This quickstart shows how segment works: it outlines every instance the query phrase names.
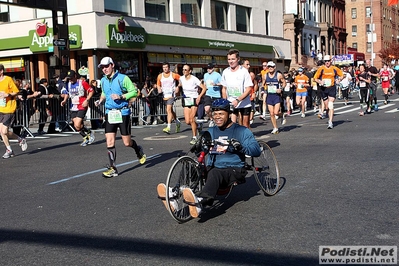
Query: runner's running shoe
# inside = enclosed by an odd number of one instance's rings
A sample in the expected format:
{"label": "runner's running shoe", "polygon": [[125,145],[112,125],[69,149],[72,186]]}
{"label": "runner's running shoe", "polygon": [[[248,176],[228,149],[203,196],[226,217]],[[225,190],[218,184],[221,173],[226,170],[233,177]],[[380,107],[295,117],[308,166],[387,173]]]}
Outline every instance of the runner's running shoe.
{"label": "runner's running shoe", "polygon": [[87,146],[87,145],[89,141],[89,139],[86,135],[83,139],[82,143],[79,145],[83,147]]}
{"label": "runner's running shoe", "polygon": [[108,178],[110,178],[118,176],[118,173],[116,168],[114,167],[110,166],[106,168],[108,169],[102,173],[103,177]]}
{"label": "runner's running shoe", "polygon": [[140,146],[138,146],[139,150],[138,154],[137,155],[137,156],[139,160],[140,164],[144,164],[146,161],[146,156],[144,152],[143,153],[143,148]]}
{"label": "runner's running shoe", "polygon": [[93,131],[91,131],[88,135],[88,140],[87,144],[89,145],[93,143],[95,139],[95,136]]}
{"label": "runner's running shoe", "polygon": [[9,158],[14,157],[14,155],[13,151],[11,151],[7,149],[5,153],[5,154],[1,157],[5,159]]}
{"label": "runner's running shoe", "polygon": [[197,141],[197,138],[196,137],[192,137],[191,142],[190,140],[190,145],[194,145]]}
{"label": "runner's running shoe", "polygon": [[278,134],[279,132],[278,128],[274,128],[271,133],[272,134]]}
{"label": "runner's running shoe", "polygon": [[27,150],[28,147],[27,142],[25,138],[21,138],[20,142],[19,140],[19,145],[21,148],[21,149],[23,152]]}
{"label": "runner's running shoe", "polygon": [[[167,127],[163,129],[163,132],[167,134],[170,134],[170,129],[171,128]],[[177,130],[177,125],[176,128]]]}
{"label": "runner's running shoe", "polygon": [[333,129],[333,123],[329,121],[328,123],[328,127],[326,128],[330,129]]}
{"label": "runner's running shoe", "polygon": [[181,122],[176,122],[176,131],[174,132],[179,133],[181,129]]}

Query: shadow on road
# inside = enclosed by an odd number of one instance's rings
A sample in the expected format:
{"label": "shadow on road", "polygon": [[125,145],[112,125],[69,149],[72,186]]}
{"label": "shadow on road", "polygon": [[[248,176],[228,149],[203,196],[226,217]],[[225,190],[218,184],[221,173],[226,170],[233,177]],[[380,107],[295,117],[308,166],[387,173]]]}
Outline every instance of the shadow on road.
{"label": "shadow on road", "polygon": [[104,252],[121,253],[131,255],[149,255],[160,258],[164,257],[170,260],[175,260],[177,265],[179,261],[186,263],[190,261],[201,262],[209,264],[211,263],[231,265],[318,265],[318,259],[304,256],[290,255],[288,250],[285,250],[285,254],[281,253],[267,253],[259,250],[249,251],[240,250],[223,247],[218,248],[190,245],[186,243],[176,243],[156,241],[143,239],[127,238],[101,237],[100,236],[59,233],[21,230],[0,229],[0,243],[5,244],[5,242],[19,243],[31,245],[33,244],[77,249],[96,250],[94,251],[103,250]]}

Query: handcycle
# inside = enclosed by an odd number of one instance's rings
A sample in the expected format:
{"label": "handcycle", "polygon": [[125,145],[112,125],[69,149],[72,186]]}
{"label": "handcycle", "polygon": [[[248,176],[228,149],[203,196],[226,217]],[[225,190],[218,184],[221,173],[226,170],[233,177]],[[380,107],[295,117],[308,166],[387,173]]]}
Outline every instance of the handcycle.
{"label": "handcycle", "polygon": [[[205,158],[211,149],[215,144],[209,132],[205,131],[198,139],[187,154],[178,158],[172,165],[168,173],[166,184],[166,190],[165,194],[166,207],[173,219],[180,223],[187,222],[192,218],[189,211],[189,204],[183,200],[183,188],[189,187],[195,193],[201,191],[206,181],[206,171]],[[277,160],[272,150],[265,142],[260,140],[258,143],[261,149],[261,155],[258,157],[250,157],[246,158],[245,166],[249,173],[251,170],[253,174],[247,177],[254,176],[257,184],[266,196],[272,196],[276,194],[280,187],[280,175]],[[218,195],[225,194],[238,184],[234,184],[230,187],[218,190]],[[187,155],[194,152],[195,156]],[[174,201],[172,206],[171,201]]]}

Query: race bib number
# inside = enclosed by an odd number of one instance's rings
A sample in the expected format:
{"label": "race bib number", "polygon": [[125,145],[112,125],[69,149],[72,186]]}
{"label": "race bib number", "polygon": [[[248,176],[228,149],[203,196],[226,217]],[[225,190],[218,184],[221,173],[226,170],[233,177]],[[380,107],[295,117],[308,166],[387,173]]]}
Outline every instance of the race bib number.
{"label": "race bib number", "polygon": [[110,110],[108,113],[108,122],[111,124],[115,124],[122,123],[122,115],[120,110]]}
{"label": "race bib number", "polygon": [[389,78],[385,76],[384,78],[383,76],[383,81],[388,81],[389,79]]}
{"label": "race bib number", "polygon": [[79,103],[79,96],[74,96],[72,99],[72,104],[74,105],[78,105]]}
{"label": "race bib number", "polygon": [[212,148],[211,147],[210,154],[225,154],[227,150],[228,146],[228,144],[227,137],[224,137],[220,136],[219,138],[215,140],[215,144],[216,143]]}
{"label": "race bib number", "polygon": [[1,100],[0,98],[0,107],[5,107],[6,105],[6,98],[2,98]]}
{"label": "race bib number", "polygon": [[268,85],[267,89],[268,87],[268,93],[276,93],[277,89],[277,86],[273,85]]}
{"label": "race bib number", "polygon": [[242,91],[237,87],[228,87],[227,89],[229,97],[237,98],[238,97],[242,94]]}
{"label": "race bib number", "polygon": [[364,87],[362,88],[366,87],[366,82],[362,81],[359,83],[359,87]]}
{"label": "race bib number", "polygon": [[184,98],[184,102],[185,106],[194,106],[194,98]]}
{"label": "race bib number", "polygon": [[284,91],[288,92],[289,90],[290,92],[290,83],[287,83],[284,89]]}
{"label": "race bib number", "polygon": [[324,86],[329,87],[333,84],[332,83],[330,79],[322,79],[322,81],[324,85]]}

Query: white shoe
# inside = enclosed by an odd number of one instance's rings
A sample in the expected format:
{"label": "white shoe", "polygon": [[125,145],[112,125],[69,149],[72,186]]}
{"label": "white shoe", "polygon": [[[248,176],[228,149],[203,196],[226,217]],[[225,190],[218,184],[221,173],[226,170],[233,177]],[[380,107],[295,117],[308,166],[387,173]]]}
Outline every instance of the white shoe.
{"label": "white shoe", "polygon": [[23,152],[27,150],[28,147],[27,142],[25,138],[22,138],[19,142],[19,146],[20,144],[21,149]]}
{"label": "white shoe", "polygon": [[157,120],[154,120],[152,124],[153,125],[157,125],[158,124]]}
{"label": "white shoe", "polygon": [[301,118],[305,118],[305,113],[301,113]]}
{"label": "white shoe", "polygon": [[333,123],[332,122],[328,122],[328,127],[326,128],[330,129],[333,129]]}
{"label": "white shoe", "polygon": [[279,132],[278,128],[274,128],[271,133],[272,134],[278,134]]}
{"label": "white shoe", "polygon": [[286,114],[284,114],[282,118],[282,120],[281,124],[284,125],[286,124]]}
{"label": "white shoe", "polygon": [[54,131],[61,132],[63,131],[58,127],[54,129],[56,130]]}
{"label": "white shoe", "polygon": [[88,136],[88,140],[87,144],[89,145],[93,143],[95,139],[94,131],[90,131],[90,134]]}

